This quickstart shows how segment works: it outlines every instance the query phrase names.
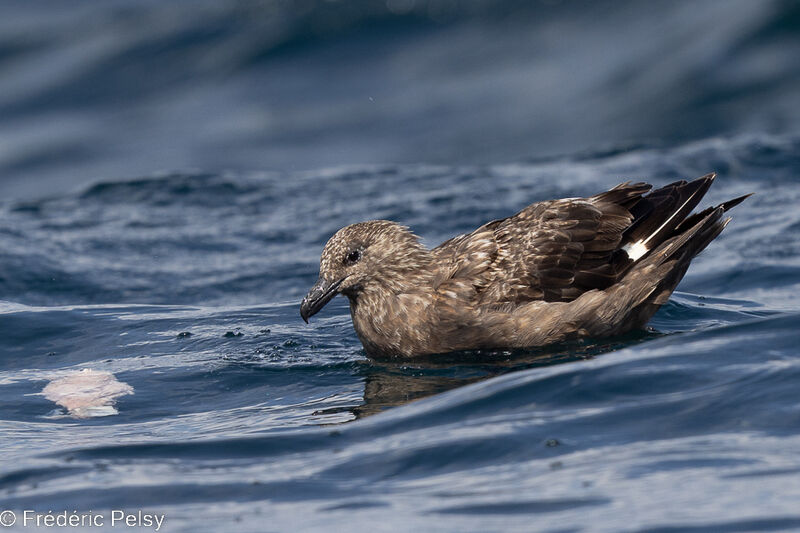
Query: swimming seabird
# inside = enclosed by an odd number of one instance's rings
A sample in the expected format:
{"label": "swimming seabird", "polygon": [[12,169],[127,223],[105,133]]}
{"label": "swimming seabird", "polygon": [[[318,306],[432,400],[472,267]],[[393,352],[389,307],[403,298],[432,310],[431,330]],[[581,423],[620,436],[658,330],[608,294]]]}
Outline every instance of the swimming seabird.
{"label": "swimming seabird", "polygon": [[581,337],[608,337],[644,327],[659,307],[666,302],[685,273],[692,259],[720,234],[730,220],[722,215],[750,195],[742,196],[691,214],[715,179],[713,173],[689,182],[681,180],[650,192],[651,184],[626,182],[594,196],[537,202],[510,217],[489,222],[472,232],[452,238],[433,249],[427,249],[408,228],[391,221],[377,220],[348,225],[334,234],[322,251],[319,278],[302,302],[299,314],[306,322],[337,294],[348,296],[354,328],[369,356],[403,358],[465,350],[536,347]]}

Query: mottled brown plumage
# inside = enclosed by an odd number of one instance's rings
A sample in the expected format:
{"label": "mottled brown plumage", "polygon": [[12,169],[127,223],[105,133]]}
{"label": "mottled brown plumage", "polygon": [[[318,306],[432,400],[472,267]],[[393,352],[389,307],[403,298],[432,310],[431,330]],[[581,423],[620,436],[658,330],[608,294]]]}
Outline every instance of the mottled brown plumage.
{"label": "mottled brown plumage", "polygon": [[349,298],[354,327],[368,354],[377,357],[410,357],[461,350],[533,347],[584,336],[604,337],[643,327],[679,283],[692,259],[720,233],[730,219],[723,219],[724,212],[744,200],[744,196],[690,215],[713,181],[714,174],[690,182],[679,181],[647,194],[651,186],[644,183],[626,183],[591,197],[547,201],[532,204],[511,217],[490,222],[467,234],[458,236],[429,251],[408,228],[389,221],[368,221],[341,228],[327,243],[321,256],[319,280],[301,304],[301,315],[306,321],[339,292]]}

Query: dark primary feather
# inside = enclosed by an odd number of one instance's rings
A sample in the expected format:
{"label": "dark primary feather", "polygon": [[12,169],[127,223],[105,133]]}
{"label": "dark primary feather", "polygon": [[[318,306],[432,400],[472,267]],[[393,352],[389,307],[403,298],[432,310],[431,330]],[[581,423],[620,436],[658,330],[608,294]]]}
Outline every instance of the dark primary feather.
{"label": "dark primary feather", "polygon": [[[501,304],[518,304],[530,301],[571,301],[590,290],[608,288],[621,279],[633,263],[623,248],[627,244],[648,239],[648,248],[653,249],[677,232],[689,227],[710,213],[712,208],[687,218],[714,180],[714,175],[710,174],[689,182],[678,181],[646,194],[652,187],[645,183],[623,183],[610,190],[585,199],[564,199],[534,203],[513,216],[485,224],[473,232],[450,239],[432,251],[441,263],[440,288],[447,291],[457,287],[463,297],[466,284],[471,288],[471,303],[475,305]],[[730,208],[742,201],[743,197],[722,205]]]}

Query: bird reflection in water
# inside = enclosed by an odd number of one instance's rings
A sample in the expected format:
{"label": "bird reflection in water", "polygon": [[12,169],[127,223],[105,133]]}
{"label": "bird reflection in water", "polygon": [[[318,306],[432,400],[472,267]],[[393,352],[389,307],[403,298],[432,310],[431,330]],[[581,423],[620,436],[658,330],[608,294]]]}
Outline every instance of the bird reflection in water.
{"label": "bird reflection in water", "polygon": [[477,351],[459,352],[419,358],[412,361],[365,361],[358,371],[364,379],[363,405],[333,408],[317,411],[314,415],[324,415],[349,411],[357,419],[371,415],[424,398],[497,376],[522,370],[591,359],[597,356],[634,345],[664,335],[653,330],[634,332],[610,339],[586,339],[529,350]]}

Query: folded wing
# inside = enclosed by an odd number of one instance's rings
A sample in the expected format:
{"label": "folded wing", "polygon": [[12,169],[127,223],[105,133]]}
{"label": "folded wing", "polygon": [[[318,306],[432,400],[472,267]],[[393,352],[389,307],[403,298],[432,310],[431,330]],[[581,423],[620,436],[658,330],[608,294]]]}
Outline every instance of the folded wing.
{"label": "folded wing", "polygon": [[[634,263],[667,239],[682,231],[700,215],[689,216],[712,183],[715,175],[708,175],[690,182],[678,181],[647,194],[652,187],[645,183],[623,183],[610,190],[588,198],[555,200],[532,204],[513,216],[490,222],[472,232],[447,241],[433,250],[441,266],[436,290],[444,298],[451,296],[475,306],[515,305],[529,301],[570,301],[593,289],[606,289],[620,280]],[[742,197],[722,204],[723,211],[739,203]]]}

